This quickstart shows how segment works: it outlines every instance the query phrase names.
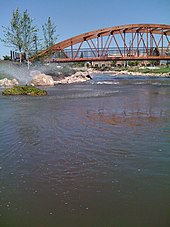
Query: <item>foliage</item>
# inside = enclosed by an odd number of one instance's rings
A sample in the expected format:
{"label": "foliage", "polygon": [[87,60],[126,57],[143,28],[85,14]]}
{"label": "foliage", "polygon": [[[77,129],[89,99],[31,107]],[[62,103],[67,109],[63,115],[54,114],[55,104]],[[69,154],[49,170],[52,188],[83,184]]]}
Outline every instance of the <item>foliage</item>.
{"label": "foliage", "polygon": [[12,20],[10,22],[10,27],[6,27],[2,26],[4,30],[3,29],[4,35],[4,39],[1,39],[1,41],[5,43],[6,46],[17,48],[21,53],[22,47],[22,43],[21,36],[22,32],[21,21],[21,14],[19,12],[18,7],[14,12],[13,10]]}
{"label": "foliage", "polygon": [[159,65],[160,61],[158,60],[151,60],[149,61],[150,65],[155,65],[153,66]]}
{"label": "foliage", "polygon": [[6,60],[10,60],[10,57],[6,55],[2,57],[4,58],[2,59]]}
{"label": "foliage", "polygon": [[[22,59],[21,54],[21,53],[26,54],[26,58],[28,59],[30,55],[32,55],[34,49],[37,54],[39,48],[40,49],[44,48],[44,45],[42,45],[42,41],[43,39],[40,39],[37,34],[38,30],[37,28],[38,27],[33,24],[33,20],[26,9],[24,12],[20,13],[18,8],[15,8],[17,9],[13,11],[12,16],[10,23],[11,24],[7,27],[2,26],[3,29],[4,37],[0,39],[5,45],[6,46],[11,48],[15,51],[19,52],[20,54],[20,63]],[[56,26],[52,22],[50,17],[48,17],[47,23],[45,23],[42,27],[44,35],[44,42],[46,48],[50,47],[51,46],[56,42],[58,35],[55,35],[56,31]]]}
{"label": "foliage", "polygon": [[44,90],[42,90],[32,86],[16,86],[12,88],[8,88],[2,92],[2,95],[22,95],[37,96],[42,96],[47,95],[47,92]]}
{"label": "foliage", "polygon": [[85,63],[83,62],[76,62],[72,65],[75,67],[84,67]]}
{"label": "foliage", "polygon": [[115,67],[116,65],[116,61],[112,61],[111,64],[112,67]]}
{"label": "foliage", "polygon": [[22,39],[22,46],[24,53],[29,53],[29,52],[33,46],[34,41],[36,36],[37,30],[36,26],[33,26],[33,21],[30,17],[27,11],[28,10],[25,10],[21,19],[22,33],[21,37]]}
{"label": "foliage", "polygon": [[31,49],[33,44],[34,38],[37,32],[37,30],[36,26],[33,25],[33,21],[30,17],[26,9],[23,13],[23,14],[20,13],[18,7],[14,12],[13,10],[12,20],[10,21],[10,25],[9,27],[5,27],[3,26],[4,37],[5,38],[0,40],[5,43],[5,45],[9,47],[13,47],[13,48],[21,53],[22,52],[29,54],[28,53]]}
{"label": "foliage", "polygon": [[131,66],[136,66],[137,65],[137,61],[128,61],[128,65]]}
{"label": "foliage", "polygon": [[52,22],[50,17],[48,17],[48,19],[47,23],[45,23],[42,27],[44,35],[44,41],[46,48],[50,47],[50,46],[54,45],[57,39],[58,35],[56,36],[55,37],[56,27]]}

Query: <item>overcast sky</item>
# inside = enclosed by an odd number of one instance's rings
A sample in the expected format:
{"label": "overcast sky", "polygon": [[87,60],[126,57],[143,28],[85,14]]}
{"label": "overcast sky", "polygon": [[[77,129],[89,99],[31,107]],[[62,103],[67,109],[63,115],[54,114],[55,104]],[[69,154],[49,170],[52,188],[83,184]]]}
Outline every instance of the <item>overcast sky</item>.
{"label": "overcast sky", "polygon": [[[41,30],[42,25],[46,22],[48,17],[50,16],[52,20],[57,27],[57,34],[59,34],[58,42],[79,34],[90,31],[95,30],[102,28],[128,24],[145,23],[166,24],[170,24],[170,0],[119,0],[104,0],[106,1],[98,0],[50,0],[46,1],[38,0],[0,0],[0,37],[3,37],[3,32],[2,25],[8,27],[10,22],[13,10],[14,10],[18,7],[21,13],[22,12],[27,9],[30,15],[30,17],[34,19],[34,24],[38,26]],[[10,48],[4,47],[4,44],[0,42],[0,59],[4,55],[9,55]],[[42,36],[42,33],[39,33],[39,36]]]}

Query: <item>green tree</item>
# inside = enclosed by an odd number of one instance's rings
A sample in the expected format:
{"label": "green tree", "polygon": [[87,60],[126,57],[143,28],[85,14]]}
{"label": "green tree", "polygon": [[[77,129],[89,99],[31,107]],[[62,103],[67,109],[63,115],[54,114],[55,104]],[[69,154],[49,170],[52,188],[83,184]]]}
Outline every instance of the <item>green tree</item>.
{"label": "green tree", "polygon": [[52,22],[50,17],[48,17],[48,19],[47,23],[46,23],[42,26],[44,37],[44,43],[46,48],[50,47],[50,46],[54,45],[58,37],[58,35],[55,35],[56,31],[56,26]]}
{"label": "green tree", "polygon": [[26,56],[28,57],[30,51],[33,46],[33,44],[34,38],[37,33],[37,29],[36,26],[33,25],[33,21],[30,17],[26,9],[23,13],[23,14],[20,13],[18,7],[14,12],[13,10],[12,18],[10,22],[10,26],[8,27],[6,27],[2,26],[4,30],[3,29],[4,35],[4,39],[1,39],[1,41],[5,43],[6,46],[14,48],[17,52],[18,50],[20,54],[20,63],[21,61],[21,53],[23,52],[28,55]]}
{"label": "green tree", "polygon": [[1,41],[5,43],[5,45],[9,47],[13,47],[21,52],[22,48],[22,43],[21,36],[22,32],[21,23],[21,14],[19,12],[18,7],[14,12],[13,10],[12,20],[10,22],[10,27],[6,27],[2,26],[4,30],[3,29],[4,35],[4,39],[1,39]]}
{"label": "green tree", "polygon": [[33,25],[33,19],[31,19],[26,9],[23,13],[23,15],[21,19],[21,24],[22,30],[21,37],[23,46],[22,44],[22,46],[23,52],[27,54],[27,59],[30,52],[33,47],[35,39],[36,36],[37,38],[37,27]]}

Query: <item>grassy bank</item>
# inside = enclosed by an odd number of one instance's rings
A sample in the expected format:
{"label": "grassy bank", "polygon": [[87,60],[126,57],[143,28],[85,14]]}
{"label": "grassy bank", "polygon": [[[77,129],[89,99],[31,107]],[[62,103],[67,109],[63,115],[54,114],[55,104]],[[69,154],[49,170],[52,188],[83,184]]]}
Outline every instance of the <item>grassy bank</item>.
{"label": "grassy bank", "polygon": [[118,72],[122,71],[135,72],[145,73],[154,74],[163,74],[165,73],[170,74],[170,67],[168,66],[159,66],[157,67],[124,67],[114,68],[114,71],[118,71]]}

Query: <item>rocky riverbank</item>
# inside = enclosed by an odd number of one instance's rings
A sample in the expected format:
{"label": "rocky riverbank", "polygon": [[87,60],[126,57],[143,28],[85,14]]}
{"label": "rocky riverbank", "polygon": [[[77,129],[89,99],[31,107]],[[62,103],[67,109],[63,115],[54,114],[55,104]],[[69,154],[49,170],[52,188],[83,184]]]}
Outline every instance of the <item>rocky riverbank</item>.
{"label": "rocky riverbank", "polygon": [[110,70],[102,71],[94,69],[90,69],[88,70],[84,73],[90,74],[88,75],[97,74],[110,74],[114,76],[119,75],[126,75],[141,76],[152,76],[156,77],[154,76],[161,77],[170,77],[170,72],[166,73],[156,73],[150,72],[146,73],[138,71],[123,70],[117,71],[119,70]]}
{"label": "rocky riverbank", "polygon": [[[42,73],[39,71],[31,71],[30,76],[31,74],[31,81],[29,81],[27,85],[38,86],[54,86],[58,84],[65,84],[78,83],[85,82],[91,79],[91,77],[89,73],[87,72],[77,72],[69,76],[61,76],[63,75],[57,76],[51,76],[44,73]],[[20,84],[18,80],[14,79],[9,79],[5,78],[0,80],[0,86],[3,87],[12,87]]]}
{"label": "rocky riverbank", "polygon": [[85,82],[91,79],[91,76],[89,72],[87,71],[85,72],[77,72],[70,76],[66,77],[65,76],[62,80],[61,78],[59,79],[56,78],[55,83],[56,84],[63,84],[78,83]]}
{"label": "rocky riverbank", "polygon": [[4,78],[5,79],[1,79],[0,82],[0,87],[12,87],[18,85],[19,85],[19,84],[18,80],[14,79],[10,79]]}
{"label": "rocky riverbank", "polygon": [[111,71],[113,72],[108,72],[114,75],[126,75],[141,76],[152,76],[156,77],[154,76],[159,77],[170,77],[170,73],[144,73],[140,72],[126,71]]}
{"label": "rocky riverbank", "polygon": [[[122,75],[142,76],[145,76],[170,77],[170,73],[149,73],[135,72],[127,70],[119,71],[112,71],[114,70],[108,71],[101,71],[93,69],[86,69],[86,71],[77,71],[79,69],[76,69],[77,72],[74,73],[74,74],[66,76],[67,75],[54,76],[48,75],[37,70],[33,71],[30,72],[30,76],[31,80],[28,84],[28,85],[37,86],[54,86],[58,84],[63,84],[80,83],[85,82],[91,79],[93,74],[109,74],[113,76]],[[20,82],[18,80],[14,79],[9,79],[5,78],[0,80],[0,86],[3,87],[12,87],[20,84]]]}
{"label": "rocky riverbank", "polygon": [[91,79],[91,77],[88,72],[77,72],[70,76],[61,76],[59,77],[55,76],[53,77],[37,71],[38,72],[32,72],[32,79],[30,83],[33,86],[53,86],[59,84],[65,84],[78,83],[85,82]]}

